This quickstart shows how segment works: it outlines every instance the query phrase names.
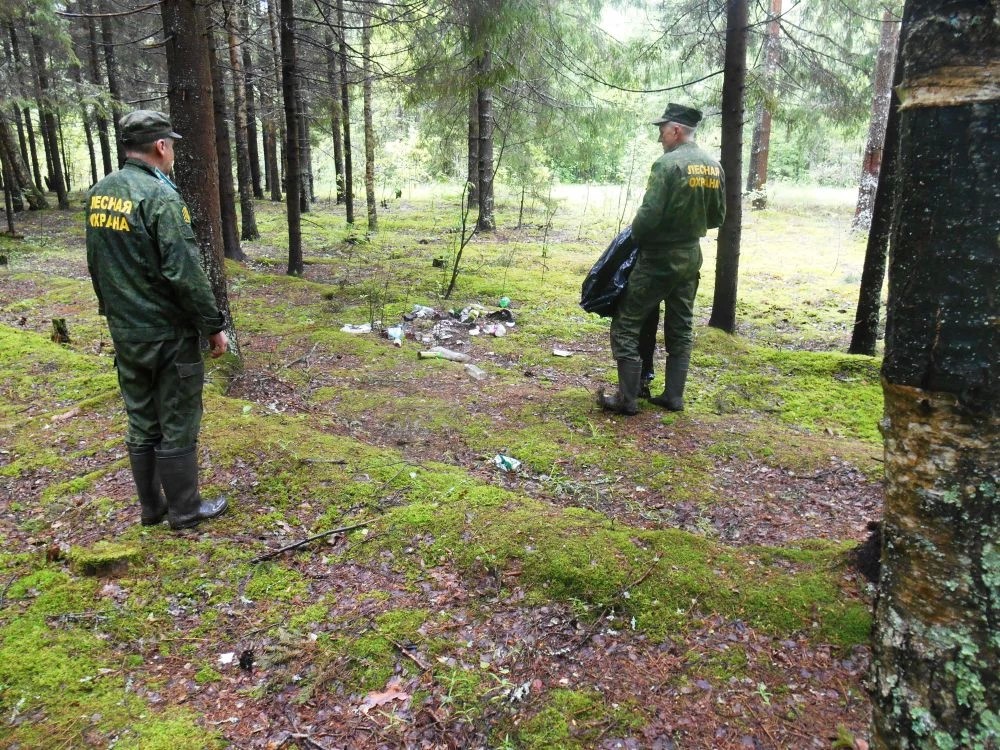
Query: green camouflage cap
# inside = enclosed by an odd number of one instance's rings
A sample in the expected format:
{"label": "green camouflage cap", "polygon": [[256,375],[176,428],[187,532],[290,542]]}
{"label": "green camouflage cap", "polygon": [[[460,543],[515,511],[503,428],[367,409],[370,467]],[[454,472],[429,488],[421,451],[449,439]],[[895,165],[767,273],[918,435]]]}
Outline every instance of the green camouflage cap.
{"label": "green camouflage cap", "polygon": [[136,110],[123,116],[119,122],[122,136],[122,142],[127,145],[142,145],[156,141],[162,138],[181,139],[181,135],[174,132],[170,121],[164,113],[151,110]]}
{"label": "green camouflage cap", "polygon": [[661,118],[653,121],[652,124],[659,125],[668,122],[672,122],[691,127],[696,127],[702,118],[702,113],[698,110],[678,104],[673,103],[669,103]]}

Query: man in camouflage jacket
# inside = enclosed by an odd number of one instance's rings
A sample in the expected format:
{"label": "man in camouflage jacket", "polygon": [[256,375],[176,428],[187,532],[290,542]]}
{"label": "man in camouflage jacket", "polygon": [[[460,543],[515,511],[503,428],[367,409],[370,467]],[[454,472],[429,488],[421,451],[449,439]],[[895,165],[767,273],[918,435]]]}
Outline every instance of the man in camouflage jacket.
{"label": "man in camouflage jacket", "polygon": [[189,210],[167,174],[173,167],[175,141],[180,138],[164,113],[139,109],[124,116],[120,123],[127,159],[122,169],[105,177],[91,188],[86,197],[86,257],[101,315],[106,317],[115,349],[115,365],[128,416],[127,450],[141,508],[141,524],[154,525],[167,518],[172,529],[188,528],[226,511],[227,499],[203,500],[198,490],[197,440],[201,421],[204,368],[198,336],[207,337],[213,358],[223,355],[228,346],[224,319],[217,307],[208,278],[202,268]]}
{"label": "man in camouflage jacket", "polygon": [[640,249],[636,264],[611,323],[611,347],[618,366],[619,389],[615,395],[599,394],[599,404],[606,409],[627,415],[636,414],[641,374],[639,339],[643,322],[665,300],[664,336],[667,355],[665,390],[650,401],[673,412],[683,410],[683,395],[692,348],[693,308],[702,260],[700,241],[708,229],[720,226],[725,218],[725,178],[719,163],[699,148],[693,141],[694,130],[703,115],[697,110],[671,102],[662,117],[652,123],[659,128],[664,153],[653,165],[643,200],[632,223],[632,234]]}

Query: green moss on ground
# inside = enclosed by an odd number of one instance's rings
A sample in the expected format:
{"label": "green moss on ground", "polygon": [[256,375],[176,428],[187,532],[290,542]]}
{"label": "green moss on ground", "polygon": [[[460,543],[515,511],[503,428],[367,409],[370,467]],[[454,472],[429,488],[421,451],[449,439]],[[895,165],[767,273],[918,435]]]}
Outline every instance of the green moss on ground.
{"label": "green moss on ground", "polygon": [[8,607],[19,607],[15,618],[7,609],[0,613],[0,705],[4,706],[6,740],[19,747],[91,747],[98,738],[117,747],[175,749],[222,748],[218,734],[200,729],[191,713],[179,707],[154,708],[126,688],[126,676],[115,662],[106,641],[94,629],[109,615],[109,605],[95,606],[96,579],[79,579],[52,568],[41,568],[17,578],[7,590]]}

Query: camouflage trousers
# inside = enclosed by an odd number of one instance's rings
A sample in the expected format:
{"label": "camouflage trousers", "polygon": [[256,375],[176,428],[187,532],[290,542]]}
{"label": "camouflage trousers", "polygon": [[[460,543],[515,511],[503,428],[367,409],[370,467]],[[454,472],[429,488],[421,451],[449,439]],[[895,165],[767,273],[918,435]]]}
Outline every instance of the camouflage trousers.
{"label": "camouflage trousers", "polygon": [[668,357],[682,357],[690,354],[693,337],[693,306],[699,283],[701,260],[700,246],[677,248],[665,253],[644,254],[642,250],[611,322],[611,346],[614,359],[641,361],[640,338],[644,324],[661,303],[665,301],[664,339]]}
{"label": "camouflage trousers", "polygon": [[204,362],[197,337],[163,341],[116,343],[115,364],[128,418],[127,446],[139,450],[159,447],[163,450],[188,448],[196,444],[203,411]]}

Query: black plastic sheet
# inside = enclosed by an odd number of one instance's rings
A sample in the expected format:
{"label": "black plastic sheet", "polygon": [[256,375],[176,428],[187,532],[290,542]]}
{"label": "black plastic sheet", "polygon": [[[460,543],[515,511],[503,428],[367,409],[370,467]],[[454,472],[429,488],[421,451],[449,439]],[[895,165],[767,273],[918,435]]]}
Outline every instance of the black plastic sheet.
{"label": "black plastic sheet", "polygon": [[582,285],[580,306],[586,311],[597,314],[603,317],[611,317],[614,313],[619,299],[627,284],[629,276],[635,264],[639,248],[632,236],[631,227],[627,227],[617,235],[600,257],[587,275]]}

